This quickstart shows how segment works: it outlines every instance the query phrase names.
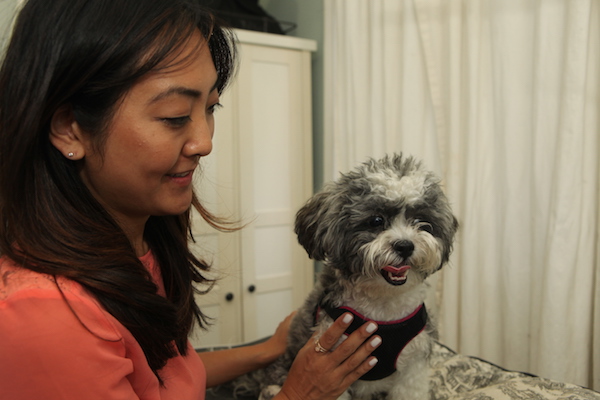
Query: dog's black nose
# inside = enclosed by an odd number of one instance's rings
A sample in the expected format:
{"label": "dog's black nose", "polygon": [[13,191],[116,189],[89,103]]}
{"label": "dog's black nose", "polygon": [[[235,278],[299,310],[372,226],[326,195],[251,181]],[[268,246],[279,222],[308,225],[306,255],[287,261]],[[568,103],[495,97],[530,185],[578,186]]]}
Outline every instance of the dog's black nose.
{"label": "dog's black nose", "polygon": [[411,256],[414,250],[414,243],[408,240],[401,240],[394,243],[393,242],[393,246],[394,250],[398,252],[403,258],[407,258]]}

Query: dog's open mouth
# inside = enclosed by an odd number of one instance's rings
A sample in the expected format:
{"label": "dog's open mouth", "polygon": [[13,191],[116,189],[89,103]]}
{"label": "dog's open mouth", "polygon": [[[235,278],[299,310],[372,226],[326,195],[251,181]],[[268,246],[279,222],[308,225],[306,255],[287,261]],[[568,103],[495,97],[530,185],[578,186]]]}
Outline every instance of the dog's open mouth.
{"label": "dog's open mouth", "polygon": [[403,285],[407,280],[408,271],[412,268],[408,265],[404,265],[399,267],[388,265],[381,270],[382,275],[387,282],[393,285]]}

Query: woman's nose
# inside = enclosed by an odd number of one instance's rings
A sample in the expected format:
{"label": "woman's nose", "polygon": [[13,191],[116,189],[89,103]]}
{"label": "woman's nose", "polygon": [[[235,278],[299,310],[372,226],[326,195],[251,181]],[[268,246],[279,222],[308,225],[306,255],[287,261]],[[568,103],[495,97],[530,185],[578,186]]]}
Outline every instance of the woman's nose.
{"label": "woman's nose", "polygon": [[212,150],[212,146],[213,126],[209,121],[203,120],[198,122],[192,126],[189,137],[185,144],[183,151],[184,155],[188,157],[201,156],[207,156]]}

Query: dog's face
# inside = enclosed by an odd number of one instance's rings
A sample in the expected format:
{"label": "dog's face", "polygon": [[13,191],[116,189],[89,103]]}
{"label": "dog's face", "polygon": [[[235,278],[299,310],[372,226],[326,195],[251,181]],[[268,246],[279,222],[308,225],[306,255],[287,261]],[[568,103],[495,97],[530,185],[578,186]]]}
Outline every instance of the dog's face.
{"label": "dog's face", "polygon": [[341,276],[351,281],[368,280],[373,283],[395,287],[411,282],[418,284],[448,261],[458,223],[439,184],[439,180],[431,173],[422,169],[421,165],[413,159],[397,155],[376,161],[371,160],[350,173],[342,175],[338,181],[329,184],[319,193],[312,197],[297,214],[295,230],[299,240],[311,258],[325,261],[326,266],[338,269]]}

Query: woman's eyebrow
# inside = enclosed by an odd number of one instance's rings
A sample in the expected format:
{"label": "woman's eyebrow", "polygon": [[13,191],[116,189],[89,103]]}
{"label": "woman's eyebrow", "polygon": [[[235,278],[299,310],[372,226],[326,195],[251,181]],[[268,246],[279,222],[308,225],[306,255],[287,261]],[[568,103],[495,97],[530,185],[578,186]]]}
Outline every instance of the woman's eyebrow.
{"label": "woman's eyebrow", "polygon": [[159,93],[150,99],[149,104],[157,102],[165,98],[175,95],[179,95],[192,98],[192,99],[196,99],[201,96],[201,92],[197,90],[185,87],[179,86],[168,88],[168,89]]}
{"label": "woman's eyebrow", "polygon": [[[194,99],[199,98],[202,94],[202,92],[197,90],[182,86],[173,86],[158,94],[151,98],[148,104],[151,104],[173,95],[180,95]],[[211,88],[209,92],[210,93],[217,89],[218,85],[218,79]]]}

